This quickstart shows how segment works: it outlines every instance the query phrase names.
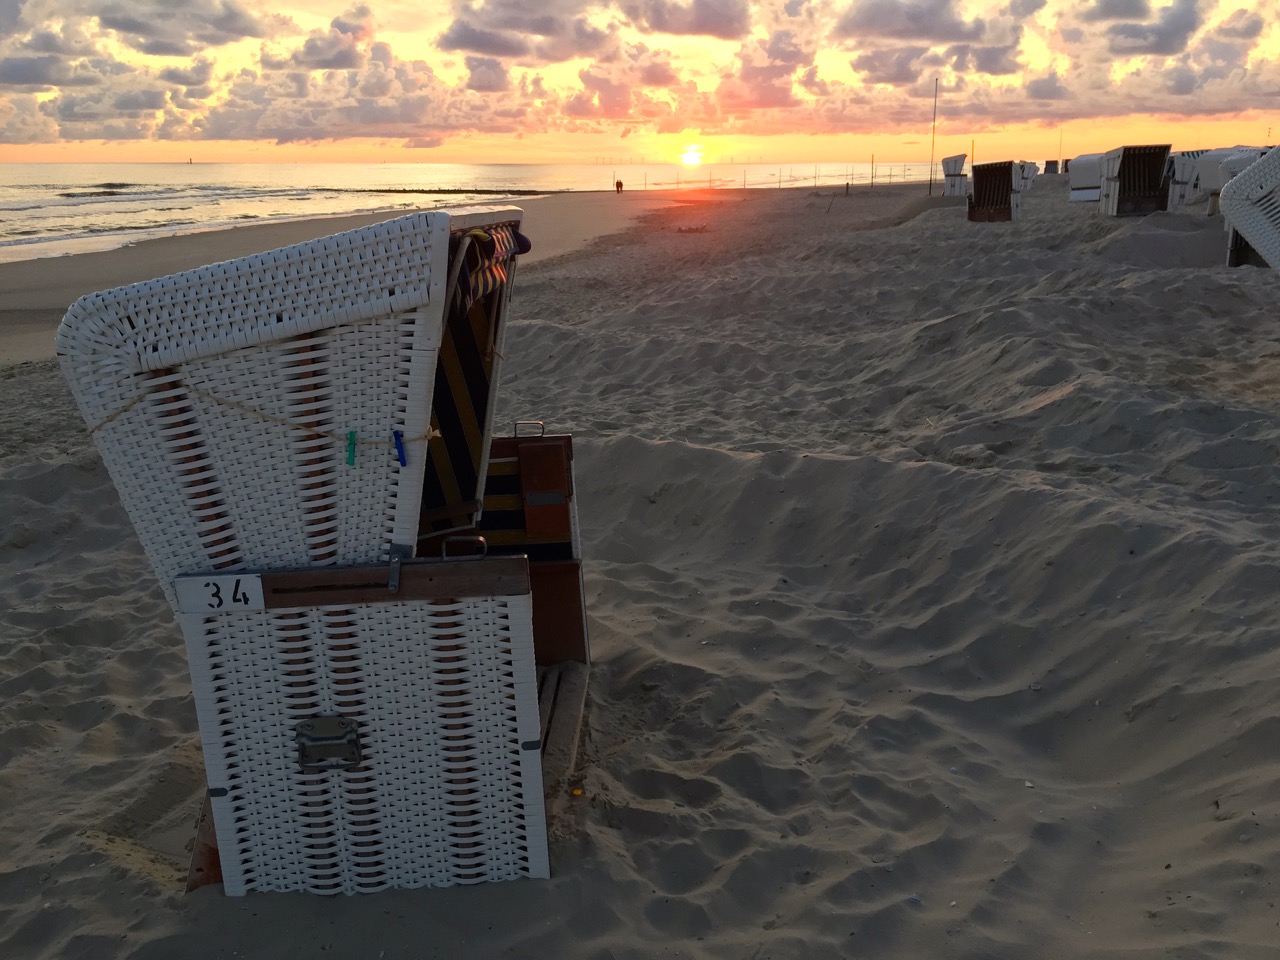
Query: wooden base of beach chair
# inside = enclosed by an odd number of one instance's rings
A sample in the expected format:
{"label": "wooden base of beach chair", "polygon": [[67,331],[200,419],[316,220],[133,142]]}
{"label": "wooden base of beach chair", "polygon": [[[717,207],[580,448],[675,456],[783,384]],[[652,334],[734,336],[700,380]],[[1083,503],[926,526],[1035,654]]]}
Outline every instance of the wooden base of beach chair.
{"label": "wooden base of beach chair", "polygon": [[1232,227],[1229,231],[1227,265],[1231,267],[1250,266],[1269,268],[1270,264],[1266,260],[1239,231]]}
{"label": "wooden base of beach chair", "polygon": [[[568,661],[538,669],[538,698],[544,795],[549,829],[568,798],[575,772],[587,697],[589,668],[585,663]],[[223,878],[210,797],[206,789],[197,820],[185,890],[190,892],[205,886],[222,883]]]}

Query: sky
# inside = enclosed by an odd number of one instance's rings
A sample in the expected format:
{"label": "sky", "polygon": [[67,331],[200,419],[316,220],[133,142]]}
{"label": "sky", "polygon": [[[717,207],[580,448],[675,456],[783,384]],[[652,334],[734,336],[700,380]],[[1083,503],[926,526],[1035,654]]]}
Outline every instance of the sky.
{"label": "sky", "polygon": [[0,0],[0,162],[155,161],[612,162],[670,162],[699,154],[708,162],[894,162],[970,151],[976,160],[1066,158],[1129,143],[1171,143],[1176,150],[1274,142],[1280,135],[1280,0],[979,0],[373,0],[367,3],[290,0]]}

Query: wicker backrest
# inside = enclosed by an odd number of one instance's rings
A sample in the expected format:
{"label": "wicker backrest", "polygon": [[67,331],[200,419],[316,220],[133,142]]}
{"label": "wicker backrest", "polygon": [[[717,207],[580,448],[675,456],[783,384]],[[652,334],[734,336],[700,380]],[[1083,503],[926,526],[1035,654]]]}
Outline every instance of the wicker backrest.
{"label": "wicker backrest", "polygon": [[416,543],[431,420],[431,400],[444,319],[451,233],[484,225],[518,225],[522,212],[515,208],[479,208],[460,212],[419,213],[301,244],[84,297],[72,305],[58,329],[57,349],[63,371],[171,605],[175,576],[217,570],[262,569],[385,562],[395,546]]}
{"label": "wicker backrest", "polygon": [[1222,189],[1220,208],[1226,223],[1246,240],[1251,247],[1273,268],[1280,269],[1280,146],[1273,149],[1230,180]]}
{"label": "wicker backrest", "polygon": [[1003,161],[975,165],[972,167],[973,189],[968,205],[968,217],[970,221],[985,222],[1013,221],[1016,217],[1017,205],[1013,180],[1021,174],[1013,161]]}
{"label": "wicker backrest", "polygon": [[1137,145],[1118,148],[1105,154],[1099,213],[1106,216],[1142,216],[1167,209],[1171,179],[1168,172],[1169,145]]}

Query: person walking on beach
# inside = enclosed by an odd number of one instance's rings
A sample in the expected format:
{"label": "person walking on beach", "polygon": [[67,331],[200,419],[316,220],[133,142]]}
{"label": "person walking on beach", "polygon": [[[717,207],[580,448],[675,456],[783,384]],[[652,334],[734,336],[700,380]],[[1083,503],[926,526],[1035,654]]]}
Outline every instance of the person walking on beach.
{"label": "person walking on beach", "polygon": [[623,190],[623,182],[619,179],[615,181],[615,188],[616,192],[620,194]]}

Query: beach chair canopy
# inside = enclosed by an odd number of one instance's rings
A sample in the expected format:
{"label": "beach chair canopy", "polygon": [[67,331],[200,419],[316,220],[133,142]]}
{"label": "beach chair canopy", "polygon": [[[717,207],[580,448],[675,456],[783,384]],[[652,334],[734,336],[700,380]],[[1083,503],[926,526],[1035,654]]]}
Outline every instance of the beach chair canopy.
{"label": "beach chair canopy", "polygon": [[1230,175],[1223,168],[1223,163],[1232,157],[1252,148],[1241,146],[1211,149],[1202,154],[1197,163],[1198,185],[1206,194],[1213,195],[1219,194]]}
{"label": "beach chair canopy", "polygon": [[943,170],[945,176],[949,176],[962,175],[967,154],[961,154],[943,158],[941,162]]}
{"label": "beach chair canopy", "polygon": [[265,569],[386,562],[392,554],[412,555],[425,513],[434,524],[472,519],[479,509],[502,332],[501,303],[520,243],[518,208],[477,208],[463,211],[419,213],[298,245],[86,296],[70,306],[55,341],[63,372],[171,604],[175,576],[212,570]]}
{"label": "beach chair canopy", "polygon": [[[1220,209],[1226,223],[1272,268],[1280,268],[1280,148],[1274,148],[1234,177],[1222,188]],[[1239,259],[1240,251],[1233,248],[1232,254]]]}
{"label": "beach chair canopy", "polygon": [[1236,149],[1220,162],[1218,166],[1218,179],[1222,190],[1237,175],[1246,169],[1269,152],[1269,148],[1261,147],[1255,147]]}

